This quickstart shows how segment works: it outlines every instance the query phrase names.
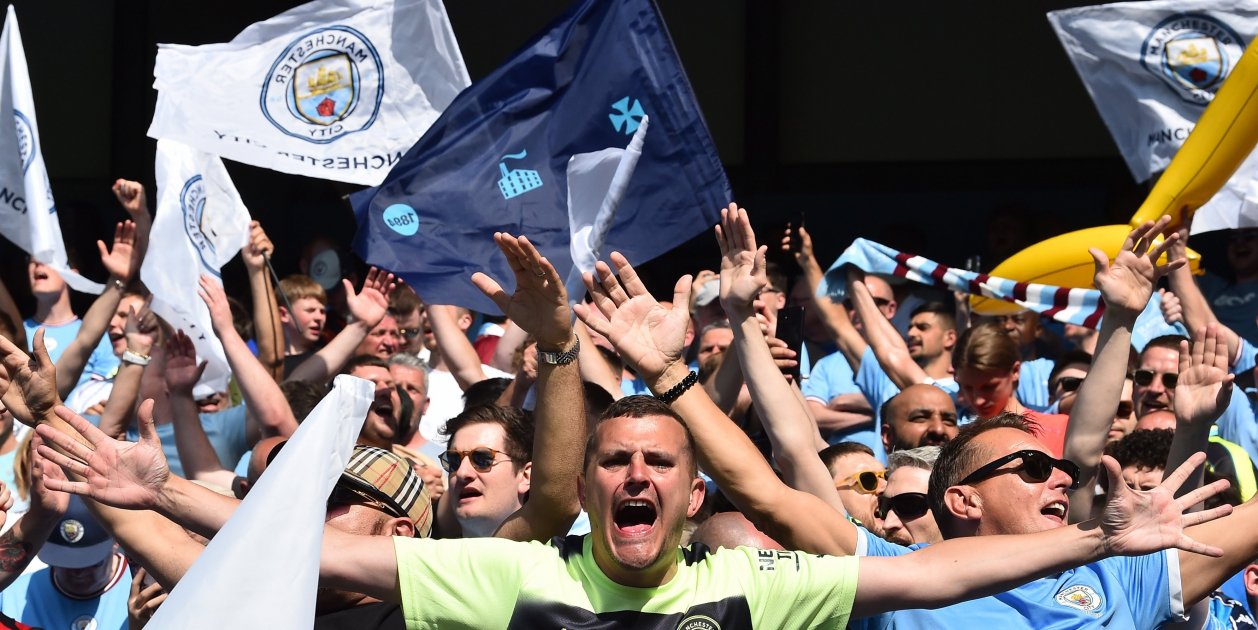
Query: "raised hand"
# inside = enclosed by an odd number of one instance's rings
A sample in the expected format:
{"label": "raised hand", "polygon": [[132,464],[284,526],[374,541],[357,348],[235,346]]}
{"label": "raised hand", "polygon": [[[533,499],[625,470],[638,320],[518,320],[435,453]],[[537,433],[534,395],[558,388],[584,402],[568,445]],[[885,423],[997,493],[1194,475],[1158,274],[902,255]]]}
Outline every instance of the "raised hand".
{"label": "raised hand", "polygon": [[[792,254],[800,268],[806,270],[811,267],[820,268],[816,260],[811,236],[801,224],[799,227],[788,226],[784,232],[781,242],[781,250]],[[798,238],[799,247],[796,251],[792,249],[792,234]]]}
{"label": "raised hand", "polygon": [[[37,452],[47,460],[62,467],[70,475],[75,477],[74,481],[45,477],[46,486],[54,490],[81,495],[107,505],[124,509],[154,509],[157,505],[161,490],[171,474],[153,423],[153,402],[150,398],[140,405],[138,414],[140,441],[135,443],[115,440],[64,406],[57,406],[55,414],[91,442],[91,449],[61,431],[45,424],[35,430],[48,443],[39,446]],[[62,454],[48,446],[52,443],[68,454]]]}
{"label": "raised hand", "polygon": [[1164,216],[1156,222],[1146,222],[1131,231],[1114,261],[1110,263],[1105,253],[1095,248],[1088,249],[1095,262],[1094,284],[1101,292],[1107,309],[1120,309],[1136,315],[1143,310],[1151,295],[1158,279],[1170,271],[1186,264],[1186,259],[1182,257],[1173,259],[1162,265],[1157,264],[1158,259],[1181,237],[1175,232],[1155,246],[1154,239],[1170,222],[1170,217]]}
{"label": "raised hand", "polygon": [[714,230],[722,256],[720,270],[720,298],[722,306],[727,314],[742,319],[752,312],[754,301],[768,284],[766,269],[766,246],[757,247],[754,234],[746,211],[732,203],[721,211],[721,220]]}
{"label": "raised hand", "polygon": [[180,329],[166,344],[166,360],[164,374],[165,382],[169,393],[191,396],[195,386],[200,379],[208,363],[204,360],[198,364],[195,347],[192,340]]}
{"label": "raised hand", "polygon": [[1175,388],[1174,409],[1177,420],[1192,423],[1212,423],[1226,410],[1230,401],[1234,376],[1229,371],[1229,349],[1225,339],[1220,335],[1216,324],[1211,323],[1196,336],[1197,340],[1192,343],[1190,352],[1188,340],[1180,342],[1178,383]]}
{"label": "raised hand", "polygon": [[388,296],[398,286],[393,274],[371,267],[362,289],[356,295],[348,280],[342,280],[345,291],[347,305],[354,319],[363,322],[369,329],[377,326],[387,313],[389,303]]}
{"label": "raised hand", "polygon": [[149,356],[153,346],[160,332],[157,316],[149,308],[151,301],[151,296],[137,312],[133,307],[128,307],[128,312],[124,329],[124,334],[127,340],[127,349],[138,354]]}
{"label": "raised hand", "polygon": [[[597,308],[606,319],[592,315],[591,305],[578,304],[574,307],[577,314],[588,327],[608,338],[624,360],[649,382],[654,382],[672,367],[685,364],[682,356],[689,315],[683,307],[666,308],[652,297],[625,257],[618,252],[613,252],[610,257],[620,275],[619,282],[607,264],[599,261],[593,274],[585,273],[583,278],[593,301],[593,308]],[[684,275],[676,282],[672,304],[677,305],[689,304],[692,276]]]}
{"label": "raised hand", "polygon": [[46,460],[39,454],[38,449],[43,443],[42,439],[37,435],[32,438],[31,470],[31,510],[43,510],[47,514],[62,516],[68,508],[69,502],[69,494],[51,489],[45,484],[45,479],[50,479],[66,481],[65,473],[61,468]]}
{"label": "raised hand", "polygon": [[472,283],[493,301],[514,323],[534,337],[542,347],[549,350],[566,348],[572,340],[572,317],[563,280],[553,266],[525,236],[517,237],[501,232],[493,234],[495,242],[506,257],[515,277],[515,292],[509,296],[498,282],[481,272],[473,274]]}
{"label": "raised hand", "polygon": [[248,269],[257,271],[264,268],[267,257],[271,256],[274,250],[273,244],[261,226],[259,221],[253,220],[250,224],[250,241],[241,251],[242,259]]}
{"label": "raised hand", "polygon": [[125,283],[132,278],[140,263],[135,247],[136,239],[136,226],[134,222],[127,220],[116,224],[115,232],[112,249],[107,247],[104,241],[98,240],[97,244],[102,264],[110,275]]}
{"label": "raised hand", "polygon": [[221,338],[226,330],[233,327],[233,318],[228,300],[223,288],[208,275],[202,274],[199,279],[198,295],[205,303],[208,309],[214,331]]}
{"label": "raised hand", "polygon": [[139,568],[133,577],[127,604],[128,614],[128,630],[138,630],[146,626],[162,603],[166,600],[168,593],[162,588],[161,584],[155,581],[145,585],[148,575],[145,569]]}
{"label": "raised hand", "polygon": [[1133,490],[1123,481],[1120,466],[1115,459],[1107,455],[1101,459],[1109,478],[1109,498],[1100,525],[1105,536],[1104,542],[1107,552],[1114,555],[1142,555],[1171,547],[1213,557],[1222,557],[1223,549],[1203,544],[1189,537],[1184,530],[1188,527],[1213,520],[1231,513],[1233,506],[1225,504],[1212,509],[1184,514],[1186,509],[1225,490],[1230,483],[1226,480],[1220,480],[1187,493],[1179,499],[1175,499],[1175,492],[1187,479],[1194,469],[1206,460],[1205,453],[1197,452],[1172,473],[1166,476],[1158,487],[1148,491]]}
{"label": "raised hand", "polygon": [[0,399],[18,420],[32,427],[51,418],[55,407],[61,402],[57,394],[55,365],[49,357],[44,342],[44,330],[41,326],[36,332],[33,340],[34,356],[29,355],[0,334],[0,352],[3,356],[3,362],[9,377],[8,384]]}
{"label": "raised hand", "polygon": [[117,179],[113,186],[112,190],[117,200],[127,213],[133,217],[140,214],[148,215],[148,207],[145,190],[142,184],[137,182],[123,179]]}
{"label": "raised hand", "polygon": [[1182,303],[1179,299],[1173,292],[1163,289],[1159,289],[1159,293],[1161,297],[1160,306],[1163,318],[1168,324],[1183,323],[1183,312]]}

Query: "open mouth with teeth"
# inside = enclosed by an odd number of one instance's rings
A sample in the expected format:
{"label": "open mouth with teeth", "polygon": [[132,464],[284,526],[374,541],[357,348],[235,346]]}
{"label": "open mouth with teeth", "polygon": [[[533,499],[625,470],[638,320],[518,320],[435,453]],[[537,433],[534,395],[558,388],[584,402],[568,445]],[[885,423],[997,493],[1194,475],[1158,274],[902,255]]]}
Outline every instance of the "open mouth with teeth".
{"label": "open mouth with teeth", "polygon": [[483,496],[483,494],[480,490],[472,488],[463,488],[459,494],[459,502],[462,504]]}
{"label": "open mouth with teeth", "polygon": [[616,528],[622,535],[633,536],[647,534],[654,528],[658,513],[655,507],[649,501],[630,499],[621,502],[614,512],[613,519]]}
{"label": "open mouth with teeth", "polygon": [[1040,510],[1041,514],[1058,520],[1062,522],[1065,522],[1068,510],[1068,506],[1065,502],[1059,501],[1054,501]]}

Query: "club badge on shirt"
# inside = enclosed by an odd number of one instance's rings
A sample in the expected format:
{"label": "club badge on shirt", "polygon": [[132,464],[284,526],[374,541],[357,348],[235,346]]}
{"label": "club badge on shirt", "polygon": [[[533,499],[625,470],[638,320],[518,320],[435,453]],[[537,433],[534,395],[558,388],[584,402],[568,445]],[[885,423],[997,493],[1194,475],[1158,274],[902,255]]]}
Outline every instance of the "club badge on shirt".
{"label": "club badge on shirt", "polygon": [[1056,595],[1055,600],[1059,604],[1079,610],[1091,615],[1096,615],[1103,604],[1102,597],[1091,587],[1084,585],[1075,585],[1064,589]]}

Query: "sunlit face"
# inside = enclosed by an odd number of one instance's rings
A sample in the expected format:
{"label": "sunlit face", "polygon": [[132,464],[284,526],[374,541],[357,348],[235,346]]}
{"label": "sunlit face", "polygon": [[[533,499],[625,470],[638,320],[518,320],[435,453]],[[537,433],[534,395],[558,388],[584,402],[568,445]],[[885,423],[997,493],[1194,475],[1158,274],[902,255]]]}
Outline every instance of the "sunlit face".
{"label": "sunlit face", "polygon": [[[976,534],[1024,534],[1044,531],[1065,525],[1069,506],[1068,492],[1072,483],[1069,475],[1057,468],[1053,469],[1048,479],[1043,482],[1035,482],[1024,474],[1022,460],[1014,460],[1001,467],[994,475],[970,485],[953,487],[972,490],[975,495],[972,499],[981,509],[981,517]],[[986,454],[971,470],[963,471],[962,479],[983,465],[1015,451],[1024,450],[1049,451],[1033,435],[1013,428],[999,428],[984,432],[975,438],[970,446]]]}
{"label": "sunlit face", "polygon": [[47,265],[31,259],[28,263],[28,277],[32,293],[37,295],[58,296],[68,288],[65,282],[59,273]]}
{"label": "sunlit face", "polygon": [[[853,453],[843,456],[834,461],[830,468],[840,498],[847,512],[862,523],[872,527],[876,524],[875,515],[878,493],[865,494],[857,491],[858,484],[853,481],[854,476],[866,471],[885,472],[885,467],[873,456],[863,453]],[[880,479],[878,491],[881,491],[886,482]]]}
{"label": "sunlit face", "polygon": [[732,343],[734,338],[732,329],[726,328],[712,328],[703,333],[700,342],[698,353],[698,361],[701,365],[710,357],[725,352]]}
{"label": "sunlit face", "polygon": [[1140,356],[1139,369],[1149,370],[1155,373],[1150,383],[1145,386],[1133,385],[1133,400],[1136,406],[1136,414],[1140,416],[1162,409],[1173,410],[1174,389],[1167,389],[1163,381],[1164,374],[1178,374],[1179,364],[1179,351],[1157,346],[1147,346]]}
{"label": "sunlit face", "polygon": [[1054,381],[1049,384],[1050,401],[1058,402],[1058,412],[1062,414],[1069,414],[1073,407],[1079,387],[1083,378],[1087,377],[1088,365],[1074,364],[1061,369],[1056,376]]}
{"label": "sunlit face", "polygon": [[988,319],[1000,324],[1020,348],[1028,347],[1035,343],[1040,329],[1040,322],[1039,315],[1030,311],[1024,311],[1013,315],[994,316]]}
{"label": "sunlit face", "polygon": [[387,368],[365,365],[354,368],[349,374],[372,381],[375,386],[375,399],[369,410],[359,436],[359,442],[388,450],[399,439],[397,415],[400,411],[400,404],[391,374]]}
{"label": "sunlit face", "polygon": [[301,345],[309,345],[319,341],[326,321],[326,309],[324,304],[314,297],[304,297],[292,301],[292,312],[285,309],[281,310],[281,319],[284,325],[286,334],[292,338],[301,340]]}
{"label": "sunlit face", "polygon": [[[905,546],[917,543],[935,543],[943,539],[932,513],[929,509],[923,514],[910,519],[894,510],[889,510],[881,521],[885,539]],[[927,493],[930,471],[912,466],[901,466],[887,476],[887,485],[883,494],[883,499],[889,499],[905,493]]]}
{"label": "sunlit face", "polygon": [[956,333],[954,329],[945,329],[938,315],[934,313],[924,312],[918,314],[912,318],[907,335],[907,345],[910,356],[918,362],[930,361],[944,354],[955,342]]}
{"label": "sunlit face", "polygon": [[684,429],[675,419],[663,415],[638,418],[621,417],[603,421],[596,428],[595,439],[580,486],[583,507],[591,518],[593,554],[601,569],[616,582],[633,586],[670,576],[675,569],[675,558],[685,520],[696,513],[701,505],[705,488],[702,480],[693,476],[693,454],[687,449]]}
{"label": "sunlit face", "polygon": [[354,355],[367,354],[386,360],[399,350],[401,343],[401,337],[396,319],[391,315],[386,315],[377,326],[373,328],[355,350]]}
{"label": "sunlit face", "polygon": [[409,313],[396,315],[395,318],[398,326],[402,351],[414,354],[419,352],[424,344],[424,337],[421,322],[421,309],[417,309]]}
{"label": "sunlit face", "polygon": [[931,445],[941,445],[955,437],[958,431],[956,408],[950,396],[939,388],[932,385],[919,384],[911,386],[897,395],[888,408],[888,417],[883,418],[884,448],[888,451],[902,450]]}
{"label": "sunlit face", "polygon": [[489,537],[502,522],[522,505],[522,497],[530,488],[531,463],[513,461],[505,451],[505,432],[501,425],[494,423],[477,423],[464,426],[451,437],[448,448],[460,451],[470,451],[481,446],[490,448],[498,452],[493,465],[486,471],[475,470],[470,457],[463,457],[458,468],[450,473],[447,496],[456,501],[455,514],[465,537]]}
{"label": "sunlit face", "polygon": [[127,348],[127,342],[125,334],[125,327],[129,310],[133,310],[138,313],[143,308],[145,300],[135,295],[126,295],[120,301],[109,323],[108,334],[114,355],[120,357]]}
{"label": "sunlit face", "polygon": [[1161,484],[1163,478],[1164,468],[1154,468],[1142,467],[1133,465],[1122,468],[1122,477],[1124,481],[1129,487],[1137,490],[1146,491],[1154,489]]}
{"label": "sunlit face", "polygon": [[428,405],[426,374],[423,370],[404,365],[390,364],[389,371],[394,383],[401,387],[404,393],[409,396],[413,404],[413,414],[409,425],[411,429],[417,428],[420,420]]}
{"label": "sunlit face", "polygon": [[959,398],[975,412],[980,419],[990,418],[1006,410],[1014,396],[1018,380],[1020,364],[1015,363],[1012,371],[1006,372],[999,370],[964,367],[956,372],[955,378],[959,386]]}
{"label": "sunlit face", "polygon": [[[397,530],[398,518],[365,501],[360,503],[329,506],[325,518],[325,524],[340,531],[356,535],[391,535],[408,536],[413,535],[413,529]],[[323,613],[345,609],[363,602],[364,596],[360,594],[321,586],[316,593],[316,612]]]}

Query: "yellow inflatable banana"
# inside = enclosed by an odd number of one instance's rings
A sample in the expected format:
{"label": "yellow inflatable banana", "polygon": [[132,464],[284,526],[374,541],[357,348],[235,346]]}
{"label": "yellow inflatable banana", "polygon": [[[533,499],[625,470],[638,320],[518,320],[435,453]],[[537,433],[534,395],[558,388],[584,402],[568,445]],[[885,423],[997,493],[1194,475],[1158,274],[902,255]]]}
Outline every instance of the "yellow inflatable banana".
{"label": "yellow inflatable banana", "polygon": [[[991,275],[1022,281],[1085,289],[1092,286],[1093,263],[1087,249],[1095,246],[1114,257],[1132,227],[1168,215],[1172,217],[1171,230],[1190,223],[1193,212],[1214,196],[1258,143],[1258,44],[1251,44],[1202,115],[1194,129],[1127,226],[1103,226],[1067,233],[1036,244],[1021,251],[993,269]],[[1021,311],[1017,305],[972,295],[970,304],[976,313],[993,315]],[[1189,249],[1189,264],[1195,273],[1199,271],[1200,255]]]}

